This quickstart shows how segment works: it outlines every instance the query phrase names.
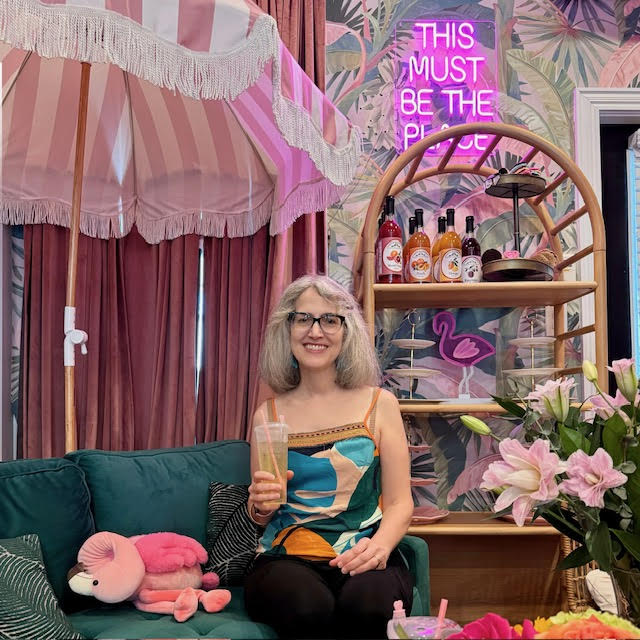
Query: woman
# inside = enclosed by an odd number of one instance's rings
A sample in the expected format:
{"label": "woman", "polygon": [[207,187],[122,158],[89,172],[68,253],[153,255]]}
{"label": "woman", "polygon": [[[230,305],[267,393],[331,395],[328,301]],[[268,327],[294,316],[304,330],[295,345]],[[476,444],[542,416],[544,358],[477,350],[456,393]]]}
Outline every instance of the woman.
{"label": "woman", "polygon": [[313,638],[346,637],[384,638],[395,600],[402,600],[408,612],[412,604],[412,579],[396,546],[406,532],[413,512],[407,442],[397,401],[392,394],[377,387],[380,374],[376,356],[356,301],[344,288],[325,276],[305,276],[292,283],[285,291],[267,326],[260,362],[262,377],[277,395],[260,406],[254,416],[254,425],[282,417],[289,426],[287,502],[274,510],[267,505],[279,500],[280,486],[272,474],[257,470],[257,456],[252,442],[252,478],[248,508],[252,520],[265,527],[255,563],[244,584],[247,610],[254,620],[269,623],[282,637]]}

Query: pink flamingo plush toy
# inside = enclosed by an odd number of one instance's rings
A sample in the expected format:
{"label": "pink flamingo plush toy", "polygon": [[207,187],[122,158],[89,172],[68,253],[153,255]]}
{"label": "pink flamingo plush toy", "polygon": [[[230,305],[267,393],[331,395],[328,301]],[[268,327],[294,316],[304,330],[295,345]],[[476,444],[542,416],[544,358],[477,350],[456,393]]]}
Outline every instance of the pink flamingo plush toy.
{"label": "pink flamingo plush toy", "polygon": [[456,327],[455,317],[449,312],[443,311],[436,314],[433,319],[433,329],[436,334],[441,336],[439,344],[439,351],[444,360],[463,369],[463,375],[459,385],[459,398],[470,398],[469,382],[473,372],[472,365],[495,353],[495,348],[488,341],[481,337],[473,334],[461,334],[453,335]]}
{"label": "pink flamingo plush toy", "polygon": [[113,603],[131,599],[138,610],[155,613],[172,614],[180,623],[192,617],[201,602],[207,612],[221,611],[230,601],[231,595],[227,589],[216,589],[220,580],[215,573],[202,573],[200,565],[207,561],[207,553],[203,546],[192,538],[174,533],[164,532],[135,536],[128,538],[112,532],[99,532],[87,539],[78,552],[78,564],[68,572],[69,587],[77,593],[94,596],[102,602]]}

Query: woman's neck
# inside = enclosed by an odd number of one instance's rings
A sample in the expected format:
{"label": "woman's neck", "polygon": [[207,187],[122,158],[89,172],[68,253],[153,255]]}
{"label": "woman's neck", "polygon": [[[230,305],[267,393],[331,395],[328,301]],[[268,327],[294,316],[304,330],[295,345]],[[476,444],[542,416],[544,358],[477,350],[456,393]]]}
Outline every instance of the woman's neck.
{"label": "woman's neck", "polygon": [[337,374],[335,368],[319,371],[301,370],[300,382],[297,388],[299,397],[312,398],[310,397],[322,396],[336,391],[340,389],[336,381]]}

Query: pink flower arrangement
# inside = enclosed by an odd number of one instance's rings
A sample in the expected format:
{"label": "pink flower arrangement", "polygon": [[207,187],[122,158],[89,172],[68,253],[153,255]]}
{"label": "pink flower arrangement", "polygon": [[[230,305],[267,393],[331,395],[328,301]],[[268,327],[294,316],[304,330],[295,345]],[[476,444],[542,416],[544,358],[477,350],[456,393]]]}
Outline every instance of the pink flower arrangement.
{"label": "pink flower arrangement", "polygon": [[[576,383],[570,377],[539,384],[520,404],[510,399],[495,398],[497,402],[520,422],[519,439],[501,439],[481,419],[463,416],[462,423],[481,437],[489,436],[498,441],[499,459],[491,462],[483,473],[480,488],[497,494],[493,509],[500,514],[510,512],[519,526],[524,524],[528,516],[541,517],[578,543],[578,548],[560,563],[560,569],[576,567],[595,560],[603,571],[618,569],[640,571],[640,395],[633,359],[613,361],[611,368],[619,388],[613,396],[606,393],[598,386],[598,369],[590,362],[583,362],[584,377],[595,385],[597,394],[590,398],[595,414],[585,414],[582,405],[571,405],[570,394]],[[640,611],[631,617],[640,620]]]}
{"label": "pink flower arrangement", "polygon": [[529,619],[524,621],[522,627],[522,633],[517,632],[510,624],[508,620],[494,613],[489,613],[481,618],[465,625],[462,631],[456,633],[448,636],[448,640],[468,640],[479,639],[490,640],[515,639],[531,639],[535,638],[535,631],[532,623]]}

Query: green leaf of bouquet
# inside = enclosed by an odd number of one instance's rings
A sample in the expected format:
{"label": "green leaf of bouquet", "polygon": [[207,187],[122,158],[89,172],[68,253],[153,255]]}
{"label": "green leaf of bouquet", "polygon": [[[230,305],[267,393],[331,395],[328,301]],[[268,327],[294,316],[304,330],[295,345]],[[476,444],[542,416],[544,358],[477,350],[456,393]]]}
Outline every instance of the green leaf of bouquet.
{"label": "green leaf of bouquet", "polygon": [[627,450],[627,459],[636,463],[636,470],[628,476],[627,482],[623,485],[627,493],[627,503],[634,515],[635,529],[640,531],[640,448],[635,447]]}
{"label": "green leaf of bouquet", "polygon": [[580,410],[576,407],[570,407],[567,417],[565,421],[565,425],[573,429],[577,429],[581,424],[581,414]]}
{"label": "green leaf of bouquet", "polygon": [[587,547],[583,545],[575,549],[558,564],[556,568],[559,570],[564,570],[582,566],[592,561],[593,559]]}
{"label": "green leaf of bouquet", "polygon": [[506,398],[502,398],[498,396],[492,396],[493,400],[503,408],[510,413],[520,418],[524,416],[526,412],[524,408],[513,401]]}
{"label": "green leaf of bouquet", "polygon": [[559,531],[568,537],[583,544],[585,540],[583,532],[580,529],[565,518],[560,516],[554,512],[549,510],[541,510],[542,517],[550,524]]}
{"label": "green leaf of bouquet", "polygon": [[591,438],[591,445],[590,449],[588,453],[590,456],[594,454],[597,449],[603,445],[601,441],[603,428],[602,424],[598,421],[599,422],[595,422],[594,427]]}
{"label": "green leaf of bouquet", "polygon": [[611,530],[620,541],[624,547],[636,560],[640,561],[640,535],[616,529]]}
{"label": "green leaf of bouquet", "polygon": [[585,537],[585,543],[592,557],[598,563],[600,570],[607,571],[611,570],[612,547],[611,538],[608,526],[605,522],[601,521],[595,529],[588,531]]}
{"label": "green leaf of bouquet", "polygon": [[609,453],[615,466],[619,465],[623,459],[623,452],[622,439],[626,434],[627,428],[624,422],[620,416],[616,414],[607,420],[605,423],[602,437],[605,450]]}
{"label": "green leaf of bouquet", "polygon": [[575,430],[567,427],[563,425],[559,425],[559,430],[560,438],[563,449],[567,456],[569,456],[577,450],[581,449],[587,454],[590,448],[590,443],[582,434]]}

